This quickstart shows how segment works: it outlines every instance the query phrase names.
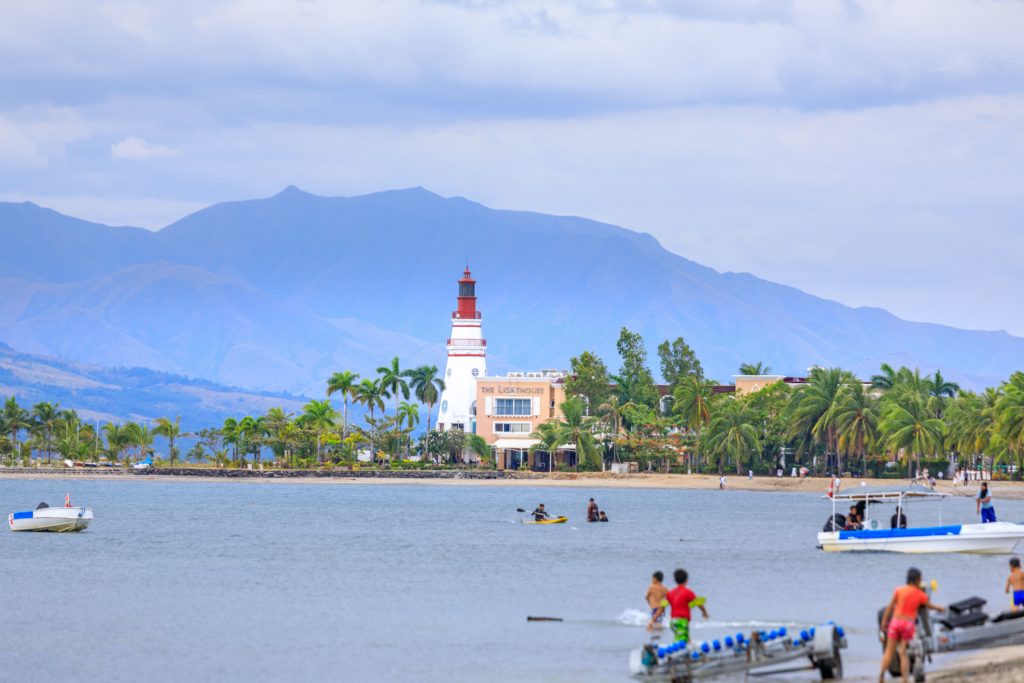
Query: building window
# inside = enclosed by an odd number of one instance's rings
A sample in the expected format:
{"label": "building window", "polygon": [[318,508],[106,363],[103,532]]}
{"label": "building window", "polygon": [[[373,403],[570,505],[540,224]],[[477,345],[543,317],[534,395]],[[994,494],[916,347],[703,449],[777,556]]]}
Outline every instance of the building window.
{"label": "building window", "polygon": [[442,402],[441,407],[441,411],[442,413],[446,413],[448,408],[448,404],[447,400],[443,401]]}
{"label": "building window", "polygon": [[447,376],[451,377],[452,372],[451,368],[448,368],[446,372]]}
{"label": "building window", "polygon": [[479,371],[477,368],[473,368],[472,371],[472,375],[473,377],[477,377],[479,375]]}
{"label": "building window", "polygon": [[494,425],[494,433],[509,433],[528,434],[532,432],[532,427],[531,423],[519,422],[515,423],[503,422],[496,422]]}
{"label": "building window", "polygon": [[470,410],[470,414],[474,416],[477,414],[477,403],[475,399],[471,404]]}
{"label": "building window", "polygon": [[494,402],[494,414],[500,416],[530,416],[532,413],[532,401],[528,398],[496,398]]}

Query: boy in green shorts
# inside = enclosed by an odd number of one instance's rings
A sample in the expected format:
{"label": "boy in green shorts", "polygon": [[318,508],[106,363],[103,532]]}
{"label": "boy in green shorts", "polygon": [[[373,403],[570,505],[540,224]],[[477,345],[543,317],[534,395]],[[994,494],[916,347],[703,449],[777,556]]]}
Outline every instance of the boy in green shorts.
{"label": "boy in green shorts", "polygon": [[[669,591],[666,601],[671,610],[671,619],[670,624],[676,640],[684,640],[689,642],[690,638],[689,631],[689,624],[691,617],[691,608],[696,607],[700,609],[704,618],[708,620],[709,616],[705,606],[705,597],[699,597],[687,587],[688,573],[683,569],[675,569],[674,578],[677,585],[673,590]],[[664,612],[665,607],[662,607],[660,612]]]}

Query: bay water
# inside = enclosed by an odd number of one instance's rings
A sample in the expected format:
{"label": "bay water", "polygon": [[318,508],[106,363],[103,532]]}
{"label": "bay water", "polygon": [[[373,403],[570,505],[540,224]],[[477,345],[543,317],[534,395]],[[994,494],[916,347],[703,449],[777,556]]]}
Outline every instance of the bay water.
{"label": "bay water", "polygon": [[[869,676],[878,664],[875,618],[912,563],[940,585],[934,599],[943,604],[976,594],[988,599],[991,614],[1004,609],[1007,558],[961,555],[831,554],[815,549],[815,537],[831,509],[821,496],[795,493],[454,485],[309,484],[75,479],[71,480],[0,480],[0,513],[29,509],[42,500],[58,506],[68,490],[74,503],[93,507],[96,518],[89,530],[76,534],[0,533],[0,681],[344,680],[349,681],[628,681],[628,651],[647,641],[644,594],[651,572],[687,568],[694,591],[707,597],[711,619],[694,623],[695,640],[782,624],[793,628],[834,620],[847,628],[851,643],[844,656],[848,676]],[[566,525],[523,525],[516,508],[532,509],[542,501],[551,513],[570,516]],[[955,497],[941,505],[946,523],[975,521],[973,500]],[[1024,520],[1024,501],[1000,501],[995,485],[996,509],[1002,520]],[[592,494],[611,518],[608,524],[584,524],[587,501]],[[938,522],[938,505],[922,504],[910,508],[911,524]],[[814,680],[809,673],[780,675],[769,680]],[[527,623],[527,616],[560,617],[564,622]]]}

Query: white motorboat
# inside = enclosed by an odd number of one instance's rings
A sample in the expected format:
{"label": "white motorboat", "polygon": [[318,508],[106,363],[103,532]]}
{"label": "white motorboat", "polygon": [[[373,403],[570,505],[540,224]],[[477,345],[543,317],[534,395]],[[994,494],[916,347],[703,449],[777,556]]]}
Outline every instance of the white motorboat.
{"label": "white motorboat", "polygon": [[68,532],[85,530],[93,519],[93,512],[91,508],[70,506],[69,499],[64,507],[50,507],[44,502],[39,504],[34,510],[16,512],[9,514],[9,528],[13,531]]}
{"label": "white motorboat", "polygon": [[[942,523],[940,506],[940,523],[934,526],[906,527],[905,505],[912,502],[935,501],[940,502],[949,495],[918,484],[890,487],[861,487],[831,494],[832,515],[818,534],[818,546],[825,551],[874,551],[908,553],[946,553],[1011,554],[1024,538],[1024,525],[1004,522],[947,525]],[[837,501],[858,506],[862,511],[863,521],[858,528],[846,528],[846,517],[836,512]],[[895,514],[888,520],[878,518],[879,504],[895,505]]]}

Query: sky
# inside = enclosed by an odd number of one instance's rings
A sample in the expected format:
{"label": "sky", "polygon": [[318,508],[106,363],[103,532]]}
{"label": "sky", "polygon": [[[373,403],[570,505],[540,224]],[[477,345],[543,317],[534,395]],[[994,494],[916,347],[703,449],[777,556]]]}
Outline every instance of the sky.
{"label": "sky", "polygon": [[854,306],[880,306],[906,318],[1024,335],[1024,232],[1024,2],[1005,0],[594,0],[589,2],[468,0],[176,2],[77,2],[5,3],[0,24],[0,201],[32,201],[88,220],[157,228],[213,202],[272,195],[291,184],[322,195],[351,195],[414,186],[503,208],[585,216],[653,234],[670,250],[721,271],[745,271]]}

